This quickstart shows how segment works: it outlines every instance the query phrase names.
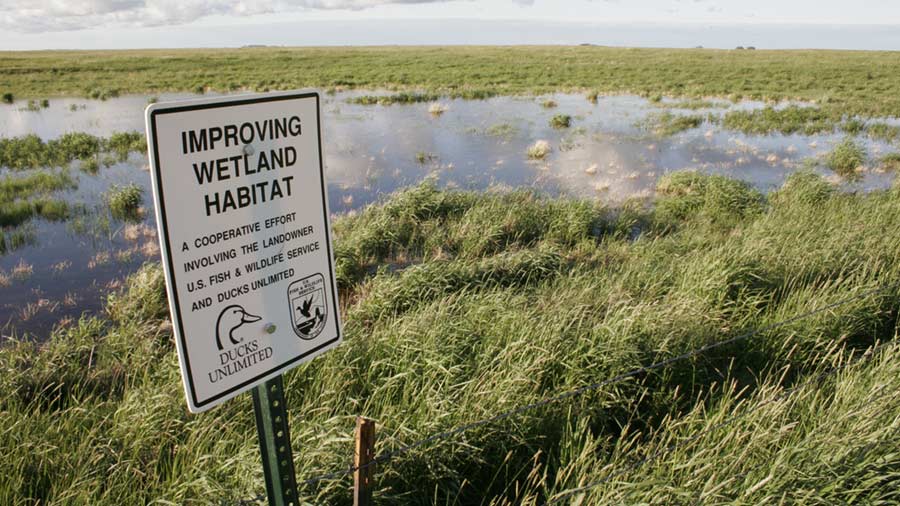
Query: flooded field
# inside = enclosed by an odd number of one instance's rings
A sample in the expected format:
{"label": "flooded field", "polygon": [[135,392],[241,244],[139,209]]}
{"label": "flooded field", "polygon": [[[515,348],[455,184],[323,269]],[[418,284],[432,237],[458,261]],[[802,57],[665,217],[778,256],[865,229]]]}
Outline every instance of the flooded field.
{"label": "flooded field", "polygon": [[[366,93],[342,92],[323,96],[325,158],[331,209],[336,215],[354,211],[398,189],[432,177],[440,186],[479,190],[527,187],[552,194],[591,199],[614,205],[632,197],[651,198],[658,178],[667,172],[691,169],[743,179],[765,192],[779,186],[791,172],[808,167],[852,192],[888,187],[895,176],[874,162],[860,167],[850,182],[825,168],[824,157],[848,135],[841,131],[815,135],[748,135],[730,131],[711,120],[729,111],[763,108],[766,103],[710,101],[680,108],[678,103],[627,96],[598,97],[594,102],[581,95],[549,95],[537,97],[498,97],[485,100],[459,100],[387,105],[365,105],[353,102]],[[0,257],[0,323],[3,335],[44,339],[54,325],[73,325],[82,314],[98,311],[106,294],[146,261],[156,261],[159,255],[146,154],[133,152],[127,159],[107,161],[94,168],[76,160],[70,166],[20,170],[0,168],[0,178],[19,178],[40,172],[67,173],[73,184],[52,193],[53,198],[65,200],[72,211],[67,219],[54,221],[38,217],[5,231],[9,247]],[[143,111],[149,101],[147,96],[127,96],[107,100],[51,99],[45,108],[21,102],[0,105],[0,139],[35,134],[46,141],[71,132],[82,132],[102,137],[125,131],[143,131]],[[143,190],[141,209],[131,217],[114,217],[107,202],[111,190],[133,183]],[[860,137],[856,141],[873,161],[896,150],[889,142]],[[670,123],[683,116],[694,118],[687,128],[665,133],[653,127],[663,114]],[[160,101],[197,96],[184,94],[159,96]]]}

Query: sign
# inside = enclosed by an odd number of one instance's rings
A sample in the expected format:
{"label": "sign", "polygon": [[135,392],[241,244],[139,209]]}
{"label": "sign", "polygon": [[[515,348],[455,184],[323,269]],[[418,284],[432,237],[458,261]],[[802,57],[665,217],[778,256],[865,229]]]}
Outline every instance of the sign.
{"label": "sign", "polygon": [[338,345],[341,338],[322,153],[319,96],[316,92],[286,92],[151,104],[145,112],[155,207],[172,319],[188,406],[192,412],[204,411]]}

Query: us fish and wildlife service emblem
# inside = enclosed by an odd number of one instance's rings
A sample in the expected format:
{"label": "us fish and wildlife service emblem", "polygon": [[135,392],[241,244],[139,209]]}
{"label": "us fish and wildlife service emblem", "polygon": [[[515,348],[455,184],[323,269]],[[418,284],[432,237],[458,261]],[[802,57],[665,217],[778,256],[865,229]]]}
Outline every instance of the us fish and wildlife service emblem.
{"label": "us fish and wildlife service emblem", "polygon": [[290,284],[288,288],[288,297],[291,308],[291,313],[293,330],[301,339],[312,340],[320,334],[326,323],[328,310],[326,301],[325,280],[322,274],[314,274]]}

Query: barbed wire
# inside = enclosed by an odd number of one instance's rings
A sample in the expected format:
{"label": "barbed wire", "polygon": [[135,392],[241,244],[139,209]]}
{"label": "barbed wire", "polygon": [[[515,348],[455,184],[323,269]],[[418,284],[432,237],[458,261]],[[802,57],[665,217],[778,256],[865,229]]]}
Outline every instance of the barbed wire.
{"label": "barbed wire", "polygon": [[[298,481],[298,488],[313,485],[323,481],[337,479],[361,470],[387,462],[432,442],[451,438],[456,435],[549,405],[563,401],[603,387],[619,383],[633,377],[665,367],[671,364],[697,356],[709,351],[745,340],[765,332],[780,328],[878,293],[893,289],[893,284],[869,289],[854,295],[781,321],[765,325],[723,340],[708,344],[700,347],[651,364],[633,369],[604,380],[589,384],[496,414],[490,417],[465,424],[432,435],[378,455],[366,464],[359,466],[353,466]],[[250,501],[259,501],[265,498],[266,494],[261,494]]]}
{"label": "barbed wire", "polygon": [[[600,480],[575,488],[565,491],[549,500],[546,504],[555,504],[562,500],[605,484],[626,473],[636,470],[642,466],[674,451],[685,447],[707,435],[717,431],[755,412],[765,406],[784,399],[796,392],[811,385],[822,381],[829,376],[849,367],[872,359],[882,349],[898,342],[893,340],[881,344],[871,349],[859,357],[842,365],[828,368],[811,379],[793,387],[784,390],[776,396],[761,402],[755,408],[733,413],[722,421],[694,434],[683,440],[658,450],[643,458],[636,461],[628,466],[622,467]],[[859,407],[865,406],[875,401],[884,399],[884,397],[874,397]]]}

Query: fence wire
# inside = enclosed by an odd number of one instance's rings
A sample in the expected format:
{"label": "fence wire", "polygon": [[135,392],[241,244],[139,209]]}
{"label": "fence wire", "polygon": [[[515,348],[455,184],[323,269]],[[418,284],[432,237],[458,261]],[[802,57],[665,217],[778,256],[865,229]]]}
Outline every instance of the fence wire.
{"label": "fence wire", "polygon": [[[452,429],[440,432],[378,455],[372,460],[363,466],[352,466],[296,482],[299,488],[314,485],[323,481],[337,479],[376,465],[385,463],[430,443],[451,438],[462,433],[537,409],[552,404],[573,398],[588,392],[619,383],[633,377],[665,367],[671,364],[697,356],[709,351],[743,341],[762,333],[783,327],[804,319],[826,312],[847,304],[895,288],[892,286],[883,286],[863,291],[857,294],[778,322],[762,326],[726,339],[712,343],[648,365],[639,367],[604,380],[583,386],[499,413],[487,418],[461,425]],[[255,498],[239,504],[252,504],[266,498],[266,494],[261,494]],[[586,487],[591,488],[603,484],[599,482]],[[578,492],[574,490],[567,493],[566,497]],[[554,503],[560,499],[552,499]]]}

